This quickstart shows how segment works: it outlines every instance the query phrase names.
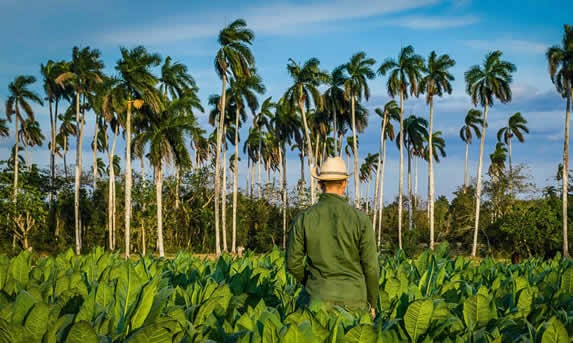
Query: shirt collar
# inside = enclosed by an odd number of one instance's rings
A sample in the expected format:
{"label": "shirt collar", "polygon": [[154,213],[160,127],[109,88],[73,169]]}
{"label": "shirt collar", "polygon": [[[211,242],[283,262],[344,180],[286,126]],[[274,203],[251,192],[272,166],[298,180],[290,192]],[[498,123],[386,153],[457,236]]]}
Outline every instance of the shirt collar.
{"label": "shirt collar", "polygon": [[324,193],[320,194],[320,199],[337,199],[345,202],[348,200],[344,197],[342,197],[336,194],[332,193]]}

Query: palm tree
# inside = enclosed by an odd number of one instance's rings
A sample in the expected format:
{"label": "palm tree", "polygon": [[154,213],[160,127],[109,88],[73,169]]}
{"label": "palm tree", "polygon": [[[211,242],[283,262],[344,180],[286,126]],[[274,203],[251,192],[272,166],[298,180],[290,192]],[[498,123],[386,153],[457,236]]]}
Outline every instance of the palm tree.
{"label": "palm tree", "polygon": [[502,51],[495,51],[487,54],[484,61],[483,66],[477,65],[472,66],[465,74],[466,87],[466,91],[471,98],[472,102],[476,107],[478,103],[484,108],[483,114],[482,131],[480,145],[480,154],[478,166],[478,170],[476,190],[476,214],[474,230],[474,237],[472,249],[472,257],[475,257],[477,252],[477,244],[481,198],[482,168],[483,152],[485,140],[485,132],[487,124],[487,116],[489,107],[494,105],[494,101],[496,97],[501,103],[506,103],[511,101],[512,95],[510,85],[512,81],[512,74],[516,69],[515,65],[509,62],[501,60]]}
{"label": "palm tree", "polygon": [[[432,160],[435,160],[438,164],[440,161],[440,157],[446,157],[445,144],[446,146],[445,140],[442,136],[442,131],[433,132],[431,141],[432,146],[431,153],[433,155],[430,155],[429,137],[428,136],[424,146],[423,155],[423,159],[429,163],[430,159],[430,156],[433,156]],[[431,182],[430,177],[428,174],[428,192],[430,192],[430,184]],[[431,219],[430,207],[428,202],[427,214]],[[431,241],[433,241],[434,236],[432,231],[431,236]]]}
{"label": "palm tree", "polygon": [[256,95],[265,93],[265,89],[260,77],[253,69],[250,76],[239,78],[231,79],[230,86],[230,95],[233,99],[235,106],[234,142],[235,147],[233,172],[234,176],[233,183],[233,203],[232,226],[232,239],[231,252],[236,254],[236,237],[237,215],[238,174],[239,166],[239,131],[242,116],[240,114],[244,109],[248,107],[254,115],[259,105]]}
{"label": "palm tree", "polygon": [[[300,65],[290,58],[287,67],[288,72],[292,79],[292,85],[286,92],[283,97],[291,106],[299,109],[301,114],[306,146],[306,154],[308,158],[309,170],[312,170],[316,164],[312,148],[310,133],[306,112],[310,109],[311,99],[316,108],[320,110],[323,106],[323,99],[320,95],[318,88],[320,85],[329,81],[329,74],[319,69],[320,62],[317,58],[312,58]],[[316,192],[312,178],[311,181],[311,201],[313,204],[316,200]]]}
{"label": "palm tree", "polygon": [[370,200],[369,195],[370,184],[372,177],[372,173],[376,172],[377,163],[376,163],[379,159],[379,153],[371,154],[373,153],[368,153],[363,162],[360,168],[360,181],[363,183],[367,183],[366,191],[365,204],[365,210],[368,215],[369,211],[369,204]]}
{"label": "palm tree", "polygon": [[[388,94],[393,98],[398,94],[400,98],[400,134],[403,130],[404,124],[404,102],[408,97],[408,93],[413,96],[418,96],[420,92],[419,83],[423,66],[423,58],[415,54],[413,46],[409,45],[401,49],[400,53],[397,60],[391,59],[386,59],[382,64],[378,70],[378,74],[384,75],[389,74],[387,85]],[[399,143],[400,154],[399,177],[398,219],[399,248],[402,249],[402,224],[403,190],[403,143],[401,139]]]}
{"label": "palm tree", "polygon": [[262,104],[258,113],[253,116],[253,128],[256,132],[257,141],[258,143],[256,148],[257,164],[258,175],[257,190],[258,198],[262,198],[261,187],[261,170],[262,160],[261,155],[262,145],[262,141],[265,134],[265,130],[269,131],[270,125],[270,120],[273,116],[273,112],[272,112],[276,105],[277,104],[273,103],[271,97],[265,99]]}
{"label": "palm tree", "polygon": [[68,136],[77,136],[78,128],[74,120],[74,113],[73,106],[70,106],[67,111],[62,114],[57,115],[60,122],[60,126],[57,133],[56,138],[56,142],[58,146],[62,148],[63,152],[64,171],[64,175],[67,182],[68,176],[67,160],[66,158],[69,147]]}
{"label": "palm tree", "polygon": [[[383,204],[383,195],[384,173],[386,162],[386,139],[394,140],[394,130],[392,120],[399,121],[400,109],[397,103],[393,99],[384,105],[384,109],[376,108],[375,111],[381,118],[380,148],[378,156],[378,163],[376,169],[374,206],[375,210],[373,218],[373,226],[375,230],[378,226],[378,245],[380,245],[380,237],[381,219]],[[376,221],[378,217],[379,222]]]}
{"label": "palm tree", "polygon": [[164,257],[162,203],[163,165],[174,162],[181,165],[189,163],[190,159],[189,152],[186,147],[185,135],[193,130],[196,125],[190,119],[191,117],[184,115],[188,110],[188,106],[184,98],[168,101],[165,105],[165,110],[159,113],[155,113],[151,111],[147,114],[149,124],[147,130],[140,132],[134,140],[134,150],[138,154],[149,144],[149,150],[148,157],[155,170],[155,176],[157,211],[157,245],[160,257]]}
{"label": "palm tree", "polygon": [[324,106],[332,118],[332,131],[334,142],[334,149],[337,154],[339,151],[339,147],[343,144],[338,142],[339,126],[337,122],[337,113],[341,113],[344,109],[346,101],[343,88],[344,84],[348,78],[345,73],[346,65],[340,65],[334,69],[330,75],[330,79],[328,83],[328,87],[323,96],[323,100]]}
{"label": "palm tree", "polygon": [[254,63],[254,57],[248,46],[251,45],[254,38],[254,34],[251,30],[247,29],[247,23],[242,19],[237,19],[228,26],[221,30],[218,37],[218,41],[221,46],[216,55],[215,62],[215,69],[222,81],[222,92],[219,102],[219,120],[217,127],[217,140],[215,170],[215,247],[217,256],[221,254],[219,227],[220,188],[221,156],[221,149],[223,142],[223,129],[225,117],[225,112],[227,84],[229,78],[231,74],[236,78],[250,76],[251,68]]}
{"label": "palm tree", "polygon": [[130,50],[123,47],[120,50],[122,56],[115,68],[120,73],[120,86],[125,88],[127,95],[127,108],[125,122],[124,121],[126,150],[125,158],[125,254],[128,259],[130,252],[131,199],[132,179],[131,154],[132,122],[132,107],[137,110],[141,109],[144,104],[149,107],[152,112],[159,113],[163,107],[160,96],[155,87],[158,81],[157,77],[151,73],[151,69],[158,66],[162,60],[158,54],[150,54],[142,45]]}
{"label": "palm tree", "polygon": [[77,136],[76,153],[74,198],[75,216],[75,233],[76,253],[78,256],[81,252],[81,241],[80,220],[79,203],[80,181],[82,170],[82,146],[83,132],[85,120],[85,108],[86,94],[92,90],[94,85],[103,81],[103,77],[102,70],[104,66],[100,58],[101,54],[99,50],[87,47],[82,49],[74,47],[72,53],[72,60],[69,66],[69,70],[64,72],[56,78],[56,82],[60,87],[64,88],[68,86],[74,90],[75,96]]}
{"label": "palm tree", "polygon": [[[46,95],[45,101],[46,99],[49,104],[50,126],[50,188],[52,189],[55,176],[55,157],[57,145],[56,142],[57,129],[58,111],[59,102],[62,98],[66,97],[69,90],[63,89],[56,82],[57,77],[68,69],[69,66],[67,62],[63,61],[57,62],[50,60],[45,65],[41,64],[41,72],[44,79],[44,91]],[[50,203],[52,199],[52,190],[50,193]]]}
{"label": "palm tree", "polygon": [[347,99],[350,99],[351,105],[352,129],[354,139],[353,141],[354,157],[355,205],[358,209],[360,205],[359,178],[358,149],[355,143],[357,142],[356,135],[356,127],[355,104],[358,99],[359,103],[363,95],[366,101],[368,101],[370,96],[370,91],[366,80],[375,78],[375,74],[371,67],[376,63],[374,59],[370,58],[366,58],[366,54],[363,52],[359,52],[352,56],[350,62],[345,65],[346,72],[348,73],[348,77],[344,83],[344,92]]}
{"label": "palm tree", "polygon": [[28,171],[30,171],[31,165],[31,153],[28,149],[37,146],[42,146],[45,136],[43,135],[38,121],[28,118],[23,124],[18,134],[20,139],[23,143],[25,147],[26,160],[26,164]]}
{"label": "palm tree", "polygon": [[[12,116],[14,113],[15,137],[15,148],[17,152],[19,148],[19,132],[18,125],[21,121],[24,128],[26,124],[26,119],[34,120],[34,112],[30,103],[35,103],[42,104],[40,97],[34,92],[29,89],[29,86],[35,83],[36,79],[32,76],[18,76],[8,85],[9,95],[5,105],[6,115],[9,122],[12,122]],[[14,175],[13,202],[17,201],[19,167],[18,166],[19,158],[14,158]]]}
{"label": "palm tree", "polygon": [[[569,148],[570,115],[571,111],[571,102],[573,98],[573,26],[565,24],[564,27],[564,32],[561,46],[556,45],[548,49],[546,55],[548,62],[550,77],[555,86],[557,91],[566,101],[565,131],[563,161],[563,170],[568,170]],[[563,256],[569,257],[568,238],[568,217],[567,213],[568,205],[568,178],[567,173],[564,173],[562,183],[562,200],[563,205],[562,209],[563,215]]]}
{"label": "palm tree", "polygon": [[423,142],[428,138],[428,130],[427,132],[428,123],[425,119],[414,115],[411,115],[404,120],[403,130],[396,138],[397,142],[403,138],[403,143],[406,147],[408,158],[408,201],[409,211],[408,216],[409,230],[412,230],[413,226],[413,208],[414,200],[412,194],[411,169],[411,163],[412,157],[423,154]]}
{"label": "palm tree", "polygon": [[526,125],[527,121],[520,112],[517,112],[511,116],[508,121],[508,125],[502,128],[498,131],[497,136],[498,141],[503,141],[508,146],[509,168],[509,186],[512,191],[512,178],[513,174],[512,163],[512,146],[511,142],[513,137],[516,137],[519,142],[523,143],[525,139],[524,137],[524,133],[530,133]]}
{"label": "palm tree", "polygon": [[[430,107],[429,130],[429,140],[428,144],[430,156],[434,155],[432,149],[434,106],[434,96],[442,96],[444,93],[451,94],[452,90],[451,82],[454,78],[447,69],[454,67],[456,62],[447,55],[442,55],[438,56],[434,50],[429,55],[425,70],[425,74],[420,83],[421,90],[426,93],[426,102]],[[429,190],[428,197],[429,210],[430,216],[429,220],[430,232],[430,248],[434,250],[434,186],[433,159],[429,158],[428,163]]]}
{"label": "palm tree", "polygon": [[480,130],[478,126],[483,124],[483,120],[481,118],[482,112],[476,109],[470,109],[467,113],[464,120],[464,124],[461,128],[459,134],[460,138],[465,144],[465,157],[464,180],[464,193],[467,188],[468,182],[468,159],[469,145],[472,144],[473,138],[474,133],[477,138],[481,138],[481,134]]}

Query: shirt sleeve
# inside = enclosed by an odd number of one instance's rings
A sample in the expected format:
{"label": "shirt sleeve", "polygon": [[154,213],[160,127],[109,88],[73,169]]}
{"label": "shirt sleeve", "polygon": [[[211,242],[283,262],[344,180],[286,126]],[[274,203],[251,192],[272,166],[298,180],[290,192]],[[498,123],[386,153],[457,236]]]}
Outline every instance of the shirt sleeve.
{"label": "shirt sleeve", "polygon": [[362,235],[360,242],[360,253],[361,263],[366,282],[367,292],[367,300],[372,307],[376,307],[379,291],[379,267],[377,251],[374,232],[373,228],[369,220],[362,220],[363,224],[362,225],[363,228]]}
{"label": "shirt sleeve", "polygon": [[305,258],[304,243],[304,229],[301,223],[301,218],[299,215],[293,222],[290,229],[286,254],[287,270],[295,277],[298,282],[303,283],[305,275],[304,256]]}

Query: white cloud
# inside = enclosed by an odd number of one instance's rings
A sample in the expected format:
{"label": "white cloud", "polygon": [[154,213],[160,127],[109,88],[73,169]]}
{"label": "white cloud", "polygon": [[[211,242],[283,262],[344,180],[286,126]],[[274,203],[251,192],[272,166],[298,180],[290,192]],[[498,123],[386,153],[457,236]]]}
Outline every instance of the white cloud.
{"label": "white cloud", "polygon": [[440,29],[461,27],[479,23],[479,18],[475,16],[444,17],[409,16],[390,21],[390,24],[411,29]]}
{"label": "white cloud", "polygon": [[537,41],[533,41],[520,39],[516,39],[510,37],[506,38],[502,38],[489,40],[466,40],[461,43],[471,48],[484,51],[491,51],[497,49],[507,51],[536,54],[544,53],[550,44]]}
{"label": "white cloud", "polygon": [[[393,2],[377,0],[367,0],[358,5],[353,0],[338,0],[334,2],[323,1],[314,3],[273,5],[257,8],[249,8],[233,13],[233,17],[244,17],[249,26],[259,34],[280,35],[307,34],[309,29],[320,30],[325,30],[325,24],[346,20],[371,17],[429,6],[437,2],[437,0],[404,0],[397,2]],[[101,37],[105,42],[115,44],[159,44],[214,36],[225,23],[220,20],[227,17],[226,13],[210,13],[195,17],[166,18],[161,22],[153,23],[119,32],[115,31],[106,33]]]}

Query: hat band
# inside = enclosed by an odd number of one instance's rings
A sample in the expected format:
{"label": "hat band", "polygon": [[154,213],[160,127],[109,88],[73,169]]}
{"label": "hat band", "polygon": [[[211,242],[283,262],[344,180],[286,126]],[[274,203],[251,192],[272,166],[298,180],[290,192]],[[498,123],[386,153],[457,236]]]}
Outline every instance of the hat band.
{"label": "hat band", "polygon": [[348,174],[345,172],[328,171],[327,171],[323,173],[322,172],[318,175],[326,175],[330,174],[339,175],[343,175],[347,176]]}

